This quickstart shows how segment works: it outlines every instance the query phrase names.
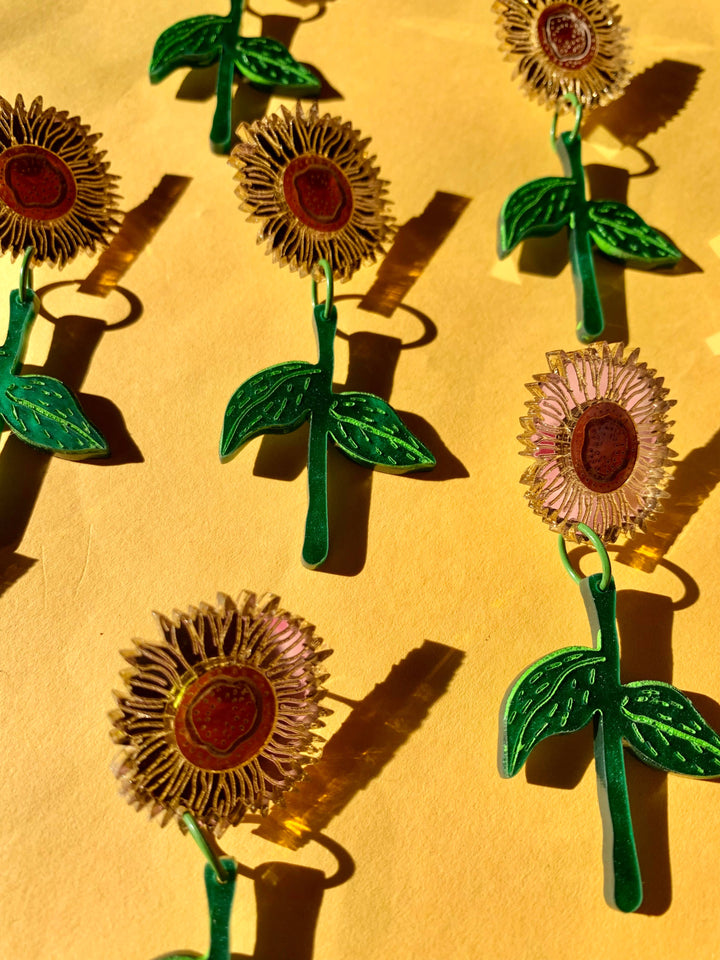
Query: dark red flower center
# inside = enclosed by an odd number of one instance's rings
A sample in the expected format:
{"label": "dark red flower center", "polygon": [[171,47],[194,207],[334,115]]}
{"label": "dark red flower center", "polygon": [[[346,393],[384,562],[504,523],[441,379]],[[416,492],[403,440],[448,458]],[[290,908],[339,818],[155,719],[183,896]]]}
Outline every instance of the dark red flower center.
{"label": "dark red flower center", "polygon": [[573,431],[571,439],[571,461],[580,481],[593,492],[600,493],[612,492],[622,486],[633,471],[637,456],[638,442],[636,429],[630,414],[618,404],[608,401],[599,401],[589,406],[583,413]]}
{"label": "dark red flower center", "polygon": [[174,733],[179,750],[188,761],[200,768],[215,771],[228,770],[246,763],[259,753],[273,731],[277,709],[272,686],[263,674],[251,667],[232,664],[226,664],[214,668],[191,682],[182,695],[174,720]]}
{"label": "dark red flower center", "polygon": [[543,50],[548,58],[557,66],[567,70],[580,70],[589,64],[594,58],[597,48],[597,41],[591,21],[581,9],[569,3],[556,3],[544,8],[537,21],[538,38]]}
{"label": "dark red flower center", "polygon": [[27,218],[44,221],[58,219],[71,210],[76,200],[77,190],[75,179],[68,165],[52,152],[34,144],[21,144],[7,148],[0,156],[0,198],[10,209]]}
{"label": "dark red flower center", "polygon": [[349,221],[353,208],[353,196],[350,184],[340,167],[329,158],[317,155],[303,155],[290,162],[283,175],[283,189],[285,198],[292,212],[306,226],[322,232],[330,232],[340,230]]}

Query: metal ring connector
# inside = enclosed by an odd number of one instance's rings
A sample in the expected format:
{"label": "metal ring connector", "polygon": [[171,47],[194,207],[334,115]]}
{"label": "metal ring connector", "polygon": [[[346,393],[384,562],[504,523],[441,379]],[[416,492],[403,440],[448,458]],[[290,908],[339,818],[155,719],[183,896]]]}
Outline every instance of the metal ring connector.
{"label": "metal ring connector", "polygon": [[186,811],[182,816],[182,820],[188,831],[215,872],[217,879],[219,883],[227,883],[230,879],[228,872],[215,852],[210,846],[192,813]]}
{"label": "metal ring connector", "polygon": [[[334,288],[332,271],[329,262],[324,259],[320,259],[319,266],[324,270],[326,285],[326,294],[324,316],[325,319],[329,319],[330,313],[333,306],[334,294]],[[313,307],[318,307],[317,290],[317,282],[314,277],[311,277],[311,295]]]}
{"label": "metal ring connector", "polygon": [[[599,589],[604,590],[608,587],[611,577],[611,566],[610,559],[604,544],[596,532],[583,523],[577,523],[577,530],[587,538],[595,548],[601,558],[602,574]],[[559,535],[559,548],[561,559],[567,571],[575,583],[579,584],[583,578],[576,572],[569,560],[564,537]]]}
{"label": "metal ring connector", "polygon": [[[582,117],[583,108],[576,95],[571,92],[566,92],[561,99],[565,100],[571,104],[575,110],[575,122],[570,135],[570,142],[573,142],[577,138]],[[550,136],[553,149],[557,151],[557,126],[559,110],[559,100],[555,107],[555,110],[551,124]]]}
{"label": "metal ring connector", "polygon": [[31,299],[34,294],[32,287],[33,278],[30,263],[35,253],[35,246],[29,245],[24,252],[21,266],[19,286],[19,295],[21,303],[26,303]]}

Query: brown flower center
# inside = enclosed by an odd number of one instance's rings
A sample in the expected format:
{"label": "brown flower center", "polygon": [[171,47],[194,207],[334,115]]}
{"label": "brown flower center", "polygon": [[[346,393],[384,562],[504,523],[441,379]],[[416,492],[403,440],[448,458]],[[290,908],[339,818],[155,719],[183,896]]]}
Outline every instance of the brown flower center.
{"label": "brown flower center", "polygon": [[0,156],[0,200],[16,213],[33,220],[47,221],[60,218],[73,207],[77,194],[75,179],[68,165],[52,152],[34,144],[21,144],[7,148]]}
{"label": "brown flower center", "polygon": [[308,227],[323,232],[339,231],[348,221],[353,211],[353,197],[350,183],[338,165],[328,158],[317,155],[303,155],[290,162],[283,175],[283,191],[288,205],[296,217]]}
{"label": "brown flower center", "polygon": [[638,447],[637,433],[631,416],[623,407],[611,401],[600,401],[590,405],[579,418],[571,436],[571,460],[578,477],[585,486],[596,493],[606,493],[617,489],[624,484],[634,469]]}
{"label": "brown flower center", "polygon": [[263,674],[251,667],[232,664],[225,664],[213,668],[191,682],[182,695],[174,720],[174,732],[177,745],[184,757],[194,765],[206,770],[219,771],[231,769],[246,763],[259,753],[268,740],[273,730],[277,711],[275,696],[271,685]]}
{"label": "brown flower center", "polygon": [[557,66],[569,70],[581,70],[593,60],[597,49],[597,41],[591,21],[582,10],[570,3],[556,3],[544,8],[537,21],[538,38],[543,50],[548,58]]}

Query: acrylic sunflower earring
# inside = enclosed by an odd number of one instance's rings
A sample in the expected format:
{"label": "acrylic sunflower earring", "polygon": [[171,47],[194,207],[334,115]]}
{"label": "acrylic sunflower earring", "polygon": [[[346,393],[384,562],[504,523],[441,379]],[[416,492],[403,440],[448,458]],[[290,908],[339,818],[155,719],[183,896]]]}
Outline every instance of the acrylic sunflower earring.
{"label": "acrylic sunflower earring", "polygon": [[297,94],[314,95],[320,90],[320,81],[310,69],[295,60],[283,44],[269,37],[244,37],[238,34],[245,0],[230,0],[231,10],[227,16],[211,15],[200,15],[176,23],[164,31],[156,42],[149,71],[152,84],[159,82],[178,67],[207,67],[218,62],[216,93],[216,108],[210,135],[211,148],[216,152],[224,153],[229,150],[232,137],[232,87],[236,70],[250,82],[265,89],[290,88]]}
{"label": "acrylic sunflower earring", "polygon": [[[290,361],[265,369],[243,383],[227,404],[221,440],[220,456],[226,460],[248,441],[264,433],[289,433],[309,419],[308,475],[309,503],[302,554],[305,565],[315,568],[326,559],[329,547],[327,492],[327,450],[329,441],[356,463],[400,473],[434,467],[434,456],[409,430],[385,401],[371,394],[350,391],[334,394],[332,386],[337,310],[333,302],[334,279],[346,280],[364,263],[374,261],[392,231],[383,182],[365,151],[368,143],[351,126],[327,115],[320,117],[315,104],[306,115],[299,104],[294,114],[283,107],[282,113],[239,128],[241,142],[233,151],[230,162],[236,167],[237,193],[250,220],[261,222],[257,242],[265,242],[274,260],[305,276],[310,274],[313,317],[319,352],[318,362]],[[326,280],[326,300],[317,302],[317,279]]]}
{"label": "acrylic sunflower earring", "polygon": [[117,178],[108,172],[108,166],[95,144],[100,137],[67,113],[43,107],[42,98],[36,98],[27,110],[19,94],[14,106],[0,97],[0,251],[23,256],[19,286],[10,293],[10,317],[6,340],[0,348],[0,415],[15,435],[32,446],[73,458],[107,455],[107,442],[83,413],[75,396],[60,380],[38,374],[20,374],[28,334],[39,309],[32,287],[32,264],[44,262],[63,268],[82,248],[91,253],[99,246],[105,246],[117,224],[115,184]]}
{"label": "acrylic sunflower earring", "polygon": [[[119,706],[111,714],[113,741],[124,748],[113,767],[128,801],[138,810],[147,809],[151,818],[159,816],[161,827],[175,819],[181,830],[192,835],[208,859],[205,876],[210,916],[210,948],[204,960],[230,960],[229,924],[237,870],[234,858],[216,856],[205,835],[221,836],[228,827],[238,825],[248,810],[263,813],[303,776],[303,767],[317,754],[320,738],[316,732],[330,712],[321,705],[326,678],[322,664],[331,652],[306,621],[281,609],[278,598],[270,595],[260,598],[245,591],[236,603],[220,594],[216,608],[208,605],[169,617],[156,616],[162,636],[160,642],[135,641],[135,649],[122,653],[131,667],[122,674],[127,689],[115,694]],[[194,954],[165,955],[174,960],[189,960]]]}
{"label": "acrylic sunflower earring", "polygon": [[[499,35],[506,58],[515,62],[522,87],[529,97],[555,108],[550,140],[559,157],[566,175],[546,177],[526,183],[511,194],[503,206],[499,221],[498,255],[505,258],[526,237],[554,235],[565,227],[569,230],[570,256],[577,297],[577,338],[588,343],[602,336],[604,321],[593,260],[593,246],[606,255],[632,265],[650,267],[668,266],[680,261],[682,253],[627,205],[611,200],[587,200],[582,162],[580,128],[583,111],[606,104],[620,95],[630,79],[625,53],[625,29],[621,26],[617,8],[601,0],[575,0],[571,2],[496,0],[493,8],[498,14]],[[572,131],[555,135],[559,108],[573,106],[576,116]]]}
{"label": "acrylic sunflower earring", "polygon": [[[628,745],[641,761],[663,770],[697,778],[720,777],[720,738],[683,693],[665,682],[639,681],[621,684],[619,646],[615,623],[615,587],[605,543],[641,528],[658,508],[667,481],[666,470],[671,458],[668,412],[672,404],[662,380],[632,353],[626,357],[622,345],[599,344],[584,350],[548,354],[550,372],[538,375],[528,387],[532,395],[521,440],[533,462],[523,477],[531,507],[559,533],[561,560],[580,588],[589,618],[593,645],[567,647],[546,655],[522,672],[509,689],[501,713],[501,773],[509,778],[517,774],[536,745],[550,735],[574,732],[593,722],[596,771],[606,839],[609,901],[623,912],[639,908],[643,894],[629,805],[623,745]],[[602,573],[583,578],[572,569],[566,554],[565,539],[591,543],[601,557]]]}

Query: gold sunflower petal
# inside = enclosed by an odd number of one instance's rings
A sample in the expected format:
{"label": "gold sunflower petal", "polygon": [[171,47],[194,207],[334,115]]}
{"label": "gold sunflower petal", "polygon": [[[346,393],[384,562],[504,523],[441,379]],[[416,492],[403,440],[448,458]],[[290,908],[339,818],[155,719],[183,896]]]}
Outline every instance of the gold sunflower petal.
{"label": "gold sunflower petal", "polygon": [[321,738],[314,732],[319,716],[330,712],[319,707],[325,676],[318,667],[329,653],[311,624],[281,608],[279,598],[271,594],[259,599],[246,591],[236,603],[220,594],[216,608],[203,604],[187,613],[175,612],[171,619],[155,614],[163,637],[159,643],[137,641],[135,649],[125,654],[132,667],[122,672],[128,692],[115,694],[118,706],[110,715],[113,740],[125,748],[113,768],[123,792],[138,810],[149,807],[152,818],[163,812],[162,825],[187,811],[217,836],[241,820],[247,809],[264,811],[301,777],[304,765],[316,754]]}
{"label": "gold sunflower petal", "polygon": [[235,167],[236,194],[249,220],[260,223],[258,242],[267,242],[266,251],[282,266],[286,265],[301,276],[312,274],[320,278],[319,259],[327,259],[337,280],[346,280],[363,265],[374,262],[394,232],[393,219],[388,213],[386,182],[379,179],[375,159],[366,155],[369,139],[362,139],[352,125],[328,114],[320,116],[317,104],[313,104],[306,115],[298,102],[294,113],[282,106],[281,112],[239,127],[237,132],[240,142],[233,150],[228,162]]}
{"label": "gold sunflower petal", "polygon": [[622,26],[617,7],[602,0],[571,0],[565,3],[554,0],[494,0],[493,9],[498,15],[498,35],[505,58],[515,62],[515,73],[528,96],[548,105],[554,105],[567,93],[574,93],[586,109],[603,105],[618,97],[630,80],[625,41],[627,30]]}

